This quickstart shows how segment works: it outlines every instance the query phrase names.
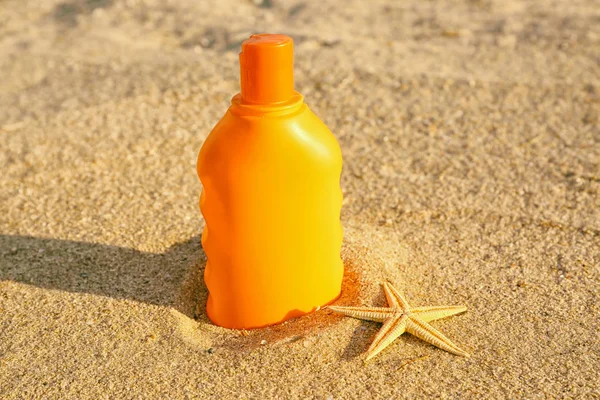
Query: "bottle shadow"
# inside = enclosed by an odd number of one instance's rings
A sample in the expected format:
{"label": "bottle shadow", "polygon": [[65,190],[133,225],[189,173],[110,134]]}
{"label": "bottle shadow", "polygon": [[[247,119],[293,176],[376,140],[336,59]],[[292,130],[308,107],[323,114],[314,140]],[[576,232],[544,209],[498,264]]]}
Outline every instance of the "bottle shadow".
{"label": "bottle shadow", "polygon": [[205,304],[208,293],[202,277],[206,262],[206,258],[198,236],[174,245],[161,254],[149,253],[123,247],[74,241],[42,238],[28,236],[0,235],[0,281],[10,281],[33,285],[37,287],[76,293],[85,293],[146,303],[155,305],[172,307],[191,318],[195,318],[201,321],[206,318],[198,314],[199,306]]}
{"label": "bottle shadow", "polygon": [[[172,308],[202,324],[210,324],[205,309],[208,293],[203,277],[207,259],[198,236],[174,245],[161,254],[143,252],[133,249],[100,244],[26,236],[0,235],[0,281],[11,281],[35,286],[40,288],[70,292],[92,294],[122,300],[128,300]],[[220,347],[238,350],[252,350],[266,343],[293,343],[341,321],[344,317],[327,310],[321,310],[268,327],[249,331],[239,330],[237,334],[226,337]],[[333,303],[344,305],[360,305],[362,275],[359,265],[361,258],[347,248],[341,251],[345,269],[341,296]],[[342,359],[352,359],[363,351],[365,337],[356,331],[342,355]]]}

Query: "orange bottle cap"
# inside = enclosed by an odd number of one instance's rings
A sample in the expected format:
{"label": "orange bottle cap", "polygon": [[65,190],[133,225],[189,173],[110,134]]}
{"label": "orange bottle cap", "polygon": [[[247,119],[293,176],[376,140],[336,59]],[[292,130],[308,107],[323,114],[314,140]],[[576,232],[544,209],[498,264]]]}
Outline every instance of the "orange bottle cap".
{"label": "orange bottle cap", "polygon": [[239,56],[240,60],[240,76],[242,102],[249,104],[266,104],[286,102],[294,96],[293,59],[293,41],[289,36],[278,34],[258,34],[253,35],[242,43],[242,51]]}

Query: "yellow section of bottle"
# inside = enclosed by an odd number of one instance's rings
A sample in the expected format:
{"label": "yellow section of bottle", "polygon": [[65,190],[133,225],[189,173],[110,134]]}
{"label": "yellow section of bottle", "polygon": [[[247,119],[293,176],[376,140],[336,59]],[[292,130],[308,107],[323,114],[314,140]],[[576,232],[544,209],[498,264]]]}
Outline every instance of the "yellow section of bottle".
{"label": "yellow section of bottle", "polygon": [[334,300],[340,294],[343,270],[340,254],[343,234],[340,219],[342,196],[340,185],[342,158],[338,143],[330,131],[305,105],[300,95],[280,106],[242,106],[239,95],[232,100],[232,105],[207,138],[200,152],[197,167],[203,187],[200,204],[206,223],[201,240],[208,259],[205,271],[205,280],[209,293],[207,308],[208,316],[215,324],[229,328],[254,328],[269,325],[310,312]]}

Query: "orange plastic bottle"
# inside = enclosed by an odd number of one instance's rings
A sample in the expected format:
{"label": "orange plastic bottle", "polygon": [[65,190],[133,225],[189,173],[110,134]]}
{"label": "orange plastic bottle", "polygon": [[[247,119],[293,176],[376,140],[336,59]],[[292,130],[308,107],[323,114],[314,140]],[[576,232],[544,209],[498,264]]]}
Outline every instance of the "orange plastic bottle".
{"label": "orange plastic bottle", "polygon": [[260,34],[252,36],[243,43],[240,55],[241,93],[233,98],[229,110],[213,129],[200,150],[197,169],[203,188],[200,200],[200,207],[206,223],[202,236],[202,242],[208,261],[205,271],[205,280],[209,293],[206,312],[213,323],[227,328],[246,329],[266,326],[305,314],[336,299],[340,293],[343,271],[340,255],[343,233],[340,221],[342,198],[340,183],[342,157],[338,143],[330,131],[306,106],[301,95],[293,90],[293,40],[285,35]]}

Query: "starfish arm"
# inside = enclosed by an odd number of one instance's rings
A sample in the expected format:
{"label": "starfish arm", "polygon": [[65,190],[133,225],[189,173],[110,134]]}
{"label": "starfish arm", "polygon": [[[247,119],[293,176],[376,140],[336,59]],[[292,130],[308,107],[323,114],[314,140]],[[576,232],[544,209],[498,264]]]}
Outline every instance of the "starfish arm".
{"label": "starfish arm", "polygon": [[411,309],[410,312],[415,315],[419,318],[426,322],[428,322],[444,318],[464,312],[468,309],[464,306],[435,306],[433,307],[419,307]]}
{"label": "starfish arm", "polygon": [[355,307],[333,306],[328,306],[327,308],[335,312],[343,314],[357,319],[373,321],[378,322],[383,322],[389,318],[393,315],[393,310],[389,308],[377,307]]}
{"label": "starfish arm", "polygon": [[408,319],[406,315],[396,315],[386,320],[383,326],[377,334],[367,351],[366,361],[367,361],[374,357],[398,337],[404,333]]}
{"label": "starfish arm", "polygon": [[445,336],[426,322],[415,316],[408,317],[408,320],[406,326],[406,331],[416,336],[425,341],[451,353],[469,358],[469,355],[455,345]]}
{"label": "starfish arm", "polygon": [[383,285],[384,291],[389,305],[393,308],[398,308],[406,311],[410,309],[410,307],[408,303],[402,295],[388,282],[384,282]]}

